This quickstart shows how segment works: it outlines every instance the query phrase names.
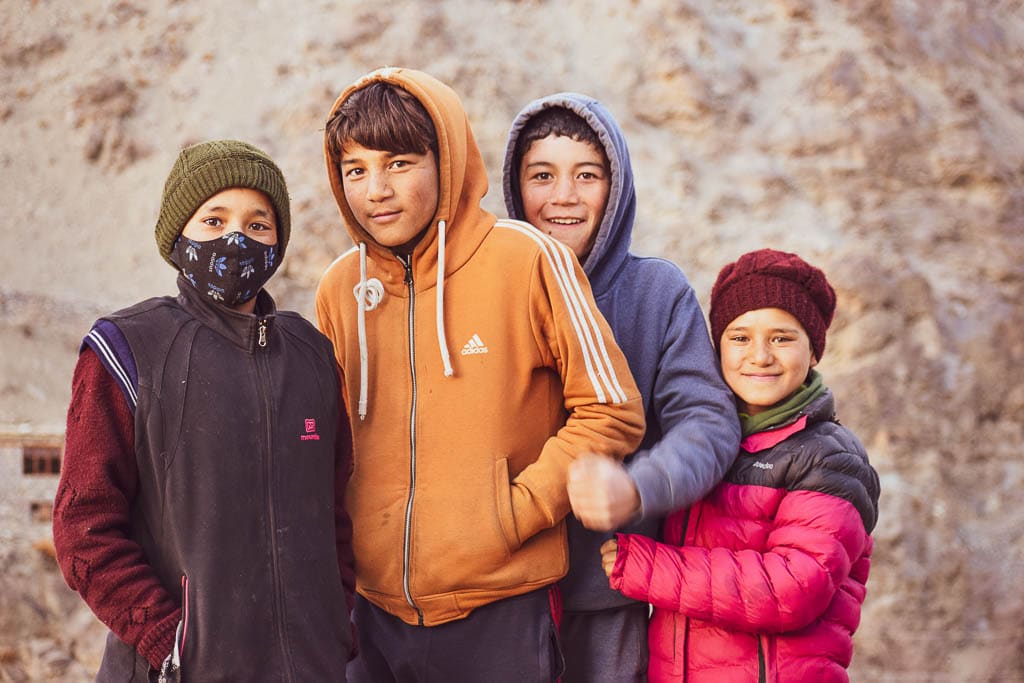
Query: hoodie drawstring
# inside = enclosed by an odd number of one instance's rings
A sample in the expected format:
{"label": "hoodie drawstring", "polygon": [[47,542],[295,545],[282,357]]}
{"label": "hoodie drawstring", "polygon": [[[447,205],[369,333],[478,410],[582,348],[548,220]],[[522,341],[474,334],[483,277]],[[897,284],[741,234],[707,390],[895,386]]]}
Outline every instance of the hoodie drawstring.
{"label": "hoodie drawstring", "polygon": [[360,361],[360,393],[358,405],[358,415],[361,421],[365,419],[367,412],[368,396],[368,355],[365,324],[366,300],[366,244],[361,242],[359,246],[360,252],[360,279],[359,283],[357,324]]}
{"label": "hoodie drawstring", "polygon": [[453,370],[450,360],[449,352],[447,348],[444,324],[444,292],[445,270],[445,251],[446,223],[443,219],[438,224],[438,254],[436,308],[436,325],[439,348],[444,367],[444,374],[447,378],[453,375]]}
{"label": "hoodie drawstring", "polygon": [[366,256],[366,245],[362,241],[359,245],[360,259],[360,279],[353,292],[358,302],[357,324],[360,362],[360,392],[358,406],[358,415],[360,420],[364,420],[367,413],[368,397],[368,355],[365,322],[365,312],[374,310],[383,298],[383,284],[375,278],[367,281]]}
{"label": "hoodie drawstring", "polygon": [[[368,350],[365,319],[366,312],[374,310],[383,298],[383,284],[375,278],[367,280],[366,244],[360,241],[359,248],[360,280],[352,291],[358,302],[357,323],[360,365],[360,390],[357,411],[360,420],[364,420],[368,411]],[[450,377],[454,374],[446,341],[444,321],[445,240],[446,222],[442,219],[438,224],[439,243],[438,252],[436,315],[436,327],[439,348],[444,368],[444,375]]]}

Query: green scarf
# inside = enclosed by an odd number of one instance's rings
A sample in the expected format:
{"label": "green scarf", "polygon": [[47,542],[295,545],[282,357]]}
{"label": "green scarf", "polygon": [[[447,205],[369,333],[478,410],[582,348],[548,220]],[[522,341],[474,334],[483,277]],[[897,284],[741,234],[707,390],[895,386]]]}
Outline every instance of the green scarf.
{"label": "green scarf", "polygon": [[752,434],[764,431],[786,423],[796,416],[814,400],[826,391],[821,374],[811,368],[806,382],[787,399],[775,405],[771,408],[755,415],[749,415],[743,412],[738,413],[744,438]]}

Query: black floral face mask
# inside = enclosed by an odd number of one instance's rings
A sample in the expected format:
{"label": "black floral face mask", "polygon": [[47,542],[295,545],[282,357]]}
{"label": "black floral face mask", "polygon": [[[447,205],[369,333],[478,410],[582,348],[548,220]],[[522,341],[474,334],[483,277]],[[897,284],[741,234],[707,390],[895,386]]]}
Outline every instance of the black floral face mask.
{"label": "black floral face mask", "polygon": [[279,264],[276,245],[267,245],[235,231],[212,240],[198,241],[179,235],[170,254],[171,258],[192,285],[218,303],[228,306],[236,306],[252,299],[275,272]]}

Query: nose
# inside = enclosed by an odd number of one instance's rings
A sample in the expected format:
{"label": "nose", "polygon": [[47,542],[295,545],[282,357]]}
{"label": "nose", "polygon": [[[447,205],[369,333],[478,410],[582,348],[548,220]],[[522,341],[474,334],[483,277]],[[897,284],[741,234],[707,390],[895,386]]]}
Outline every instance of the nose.
{"label": "nose", "polygon": [[555,183],[552,198],[553,203],[561,205],[570,205],[578,203],[578,194],[574,180],[571,176],[559,178]]}
{"label": "nose", "polygon": [[247,223],[244,219],[231,217],[223,222],[221,234],[226,235],[235,232],[246,234],[247,229],[252,223]]}
{"label": "nose", "polygon": [[380,201],[387,198],[392,194],[392,190],[389,179],[386,173],[382,172],[370,172],[367,181],[367,199],[371,201]]}
{"label": "nose", "polygon": [[766,342],[758,342],[752,345],[750,353],[750,359],[753,364],[760,366],[767,366],[772,364],[773,360],[773,355],[771,349],[770,344]]}

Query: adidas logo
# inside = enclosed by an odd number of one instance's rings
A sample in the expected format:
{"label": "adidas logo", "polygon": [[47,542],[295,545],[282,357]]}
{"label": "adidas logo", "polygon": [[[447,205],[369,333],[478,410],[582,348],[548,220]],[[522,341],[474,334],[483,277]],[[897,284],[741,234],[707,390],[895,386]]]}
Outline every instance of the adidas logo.
{"label": "adidas logo", "polygon": [[465,344],[461,351],[461,355],[481,354],[488,353],[488,348],[482,341],[478,335],[474,334],[472,338]]}

